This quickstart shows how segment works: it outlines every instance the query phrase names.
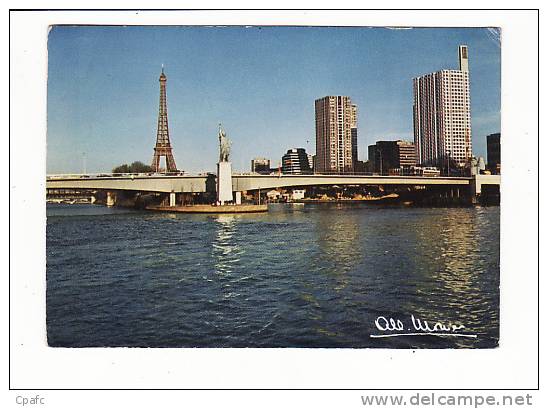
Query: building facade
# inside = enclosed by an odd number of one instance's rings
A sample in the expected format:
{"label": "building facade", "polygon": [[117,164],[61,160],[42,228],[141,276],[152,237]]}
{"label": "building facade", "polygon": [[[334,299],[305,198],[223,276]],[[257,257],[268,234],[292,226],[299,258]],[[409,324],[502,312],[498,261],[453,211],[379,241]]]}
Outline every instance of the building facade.
{"label": "building facade", "polygon": [[251,160],[251,172],[255,173],[264,174],[269,174],[271,171],[270,164],[270,160],[265,158],[255,158]]}
{"label": "building facade", "polygon": [[398,160],[399,167],[409,167],[417,165],[416,154],[416,148],[414,143],[406,141],[398,140],[400,141],[396,141]]}
{"label": "building facade", "polygon": [[352,173],[354,170],[354,160],[357,160],[357,106],[351,102],[350,96],[326,96],[315,101],[316,143],[316,167],[315,172],[320,173]]}
{"label": "building facade", "polygon": [[452,168],[462,168],[468,163],[472,156],[470,108],[470,93],[468,63],[468,49],[466,45],[461,45],[458,50],[459,60],[459,70],[442,70],[419,77],[413,79],[413,90],[414,98],[413,109],[414,133],[417,162],[423,166],[437,166],[448,171]]}
{"label": "building facade", "polygon": [[309,163],[309,159],[307,154],[304,148],[294,148],[288,150],[286,154],[282,158],[282,173],[287,174],[311,174],[312,170]]}
{"label": "building facade", "polygon": [[495,174],[500,174],[501,168],[501,152],[500,137],[500,133],[496,133],[487,135],[487,166],[490,171]]}
{"label": "building facade", "polygon": [[314,160],[315,162],[314,156],[316,155],[308,154],[307,155],[309,164],[310,170],[311,168],[312,173],[314,173]]}
{"label": "building facade", "polygon": [[358,139],[357,116],[357,105],[353,104],[351,106],[351,137],[352,153],[352,157],[353,171],[356,173],[358,165]]}
{"label": "building facade", "polygon": [[412,142],[398,140],[396,141],[378,141],[375,145],[371,145],[368,147],[369,161],[372,172],[386,175],[390,173],[390,170],[404,168],[409,168],[417,165],[415,144]]}
{"label": "building facade", "polygon": [[370,172],[374,173],[376,168],[376,158],[377,154],[376,153],[376,148],[377,150],[376,144],[374,144],[368,146],[368,167],[367,171]]}

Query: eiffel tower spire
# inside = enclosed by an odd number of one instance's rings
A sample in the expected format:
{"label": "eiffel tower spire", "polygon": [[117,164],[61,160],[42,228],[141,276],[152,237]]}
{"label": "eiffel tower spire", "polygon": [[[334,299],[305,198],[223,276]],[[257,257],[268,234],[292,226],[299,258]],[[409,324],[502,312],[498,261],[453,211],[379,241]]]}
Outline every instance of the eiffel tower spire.
{"label": "eiffel tower spire", "polygon": [[156,144],[154,148],[154,154],[151,167],[154,172],[160,172],[160,160],[163,155],[166,160],[166,172],[173,172],[177,171],[176,165],[174,159],[170,142],[169,135],[167,112],[166,91],[166,86],[167,78],[164,73],[164,69],[162,65],[162,71],[159,78],[160,86],[160,94],[159,109],[157,131],[157,137]]}

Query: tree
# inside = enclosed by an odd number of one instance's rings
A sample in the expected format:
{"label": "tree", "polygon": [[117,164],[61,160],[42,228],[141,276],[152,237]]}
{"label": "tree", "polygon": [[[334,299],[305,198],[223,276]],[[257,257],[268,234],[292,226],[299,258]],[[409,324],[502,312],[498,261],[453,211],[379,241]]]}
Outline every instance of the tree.
{"label": "tree", "polygon": [[123,164],[123,165],[118,166],[113,169],[112,172],[115,173],[130,173],[129,171],[129,167],[127,164]]}
{"label": "tree", "polygon": [[152,171],[152,170],[151,166],[145,164],[139,161],[136,161],[131,164],[129,168],[131,173],[147,173]]}
{"label": "tree", "polygon": [[148,173],[152,171],[151,167],[139,161],[134,161],[131,165],[123,164],[114,168],[112,171],[114,173]]}

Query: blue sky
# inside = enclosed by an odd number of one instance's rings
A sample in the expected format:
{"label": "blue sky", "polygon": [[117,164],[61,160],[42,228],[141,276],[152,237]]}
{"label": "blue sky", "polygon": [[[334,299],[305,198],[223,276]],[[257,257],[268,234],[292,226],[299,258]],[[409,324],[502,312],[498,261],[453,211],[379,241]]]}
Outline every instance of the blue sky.
{"label": "blue sky", "polygon": [[47,173],[82,172],[85,152],[87,172],[108,172],[116,165],[139,160],[148,164],[151,160],[155,141],[161,65],[165,64],[170,135],[178,168],[190,172],[213,171],[218,157],[217,134],[218,122],[222,123],[232,143],[231,159],[236,170],[248,171],[252,157],[268,157],[275,167],[288,148],[303,147],[313,154],[315,150],[314,100],[327,95],[349,95],[358,106],[358,143],[360,160],[367,160],[367,146],[378,140],[413,139],[412,108],[412,78],[439,69],[458,69],[457,48],[460,43],[469,45],[473,150],[475,155],[485,156],[485,135],[500,131],[500,45],[495,35],[483,28],[456,29],[436,28],[394,29],[380,28],[293,27],[111,27],[61,26],[52,28],[49,35]]}

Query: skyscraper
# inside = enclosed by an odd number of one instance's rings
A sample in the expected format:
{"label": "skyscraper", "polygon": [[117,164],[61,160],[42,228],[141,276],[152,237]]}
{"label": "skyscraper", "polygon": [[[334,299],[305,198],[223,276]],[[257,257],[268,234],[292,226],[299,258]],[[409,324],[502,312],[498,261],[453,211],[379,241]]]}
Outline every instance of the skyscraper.
{"label": "skyscraper", "polygon": [[468,59],[468,49],[466,45],[460,45],[458,50],[459,70],[442,70],[419,77],[413,79],[414,102],[413,107],[414,133],[417,161],[422,166],[438,166],[445,169],[464,166],[472,156]]}
{"label": "skyscraper", "polygon": [[[350,97],[346,96],[326,96],[315,101],[316,143],[316,167],[315,171],[319,173],[348,173],[354,171],[354,164],[353,159],[355,155],[357,161],[357,106],[352,104]],[[352,128],[355,129],[353,138]]]}

